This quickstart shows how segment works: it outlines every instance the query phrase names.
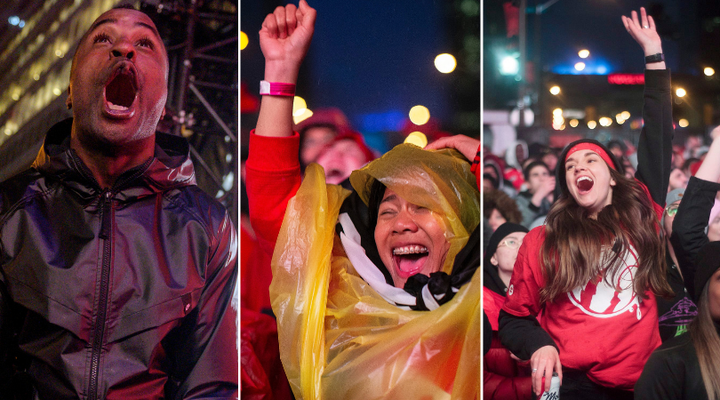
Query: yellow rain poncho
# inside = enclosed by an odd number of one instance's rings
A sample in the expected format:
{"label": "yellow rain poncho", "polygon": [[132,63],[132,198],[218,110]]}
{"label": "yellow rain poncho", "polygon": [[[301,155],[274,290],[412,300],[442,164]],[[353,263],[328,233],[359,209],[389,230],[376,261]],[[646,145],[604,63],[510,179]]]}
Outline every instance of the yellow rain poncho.
{"label": "yellow rain poncho", "polygon": [[[479,399],[480,379],[480,271],[479,267],[469,283],[465,284],[451,300],[432,311],[407,311],[387,302],[359,276],[348,259],[335,231],[340,206],[350,192],[336,185],[326,185],[322,168],[311,164],[297,194],[289,203],[277,241],[272,263],[273,279],[270,289],[273,310],[277,317],[281,356],[286,373],[296,398],[307,399]],[[479,194],[468,164],[453,151],[426,151],[412,145],[401,145],[352,175],[351,182],[366,203],[372,178],[377,179],[406,199],[431,210],[444,221],[449,231],[446,236],[451,245],[443,271],[450,272],[453,259],[479,221]]]}

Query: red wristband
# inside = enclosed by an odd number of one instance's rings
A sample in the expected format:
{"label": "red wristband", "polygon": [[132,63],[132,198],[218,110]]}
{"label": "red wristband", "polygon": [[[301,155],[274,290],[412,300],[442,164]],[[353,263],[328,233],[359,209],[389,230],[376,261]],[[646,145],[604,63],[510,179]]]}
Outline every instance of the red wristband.
{"label": "red wristband", "polygon": [[269,95],[276,96],[293,97],[295,94],[296,85],[291,83],[287,83],[269,82],[264,80],[260,82],[260,95]]}

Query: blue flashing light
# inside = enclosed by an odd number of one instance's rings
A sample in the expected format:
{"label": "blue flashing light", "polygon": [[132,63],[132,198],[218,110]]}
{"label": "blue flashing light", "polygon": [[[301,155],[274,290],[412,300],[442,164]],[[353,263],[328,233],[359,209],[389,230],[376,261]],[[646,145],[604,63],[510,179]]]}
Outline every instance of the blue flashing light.
{"label": "blue flashing light", "polygon": [[18,16],[12,16],[8,18],[8,21],[11,25],[16,26],[20,23],[21,20],[20,19]]}
{"label": "blue flashing light", "polygon": [[576,63],[568,64],[564,64],[556,65],[552,68],[552,72],[557,74],[570,75],[606,75],[612,72],[612,68],[607,64],[603,61],[597,62],[588,62],[587,60],[583,62],[587,63],[586,64],[585,68],[581,71],[576,70],[574,66]]}
{"label": "blue flashing light", "polygon": [[18,25],[20,28],[24,28],[25,24],[25,22],[26,21],[22,20],[18,23]]}

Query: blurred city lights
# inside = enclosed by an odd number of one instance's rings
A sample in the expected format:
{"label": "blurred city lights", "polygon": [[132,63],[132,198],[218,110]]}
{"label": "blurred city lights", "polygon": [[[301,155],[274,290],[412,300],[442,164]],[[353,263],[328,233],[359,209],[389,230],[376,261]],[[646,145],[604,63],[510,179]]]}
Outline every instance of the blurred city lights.
{"label": "blurred city lights", "polygon": [[558,95],[561,91],[560,87],[558,86],[552,86],[549,91],[553,95]]}
{"label": "blurred city lights", "polygon": [[428,122],[430,118],[430,114],[429,110],[425,107],[421,105],[413,106],[409,112],[409,118],[412,123],[416,125],[423,125]]}
{"label": "blurred city lights", "polygon": [[586,66],[585,63],[581,62],[579,62],[575,64],[574,68],[578,71],[582,71],[584,70]]}
{"label": "blurred city lights", "polygon": [[62,93],[62,92],[59,88],[55,88],[54,87],[53,92],[56,96],[60,96]]}
{"label": "blurred city lights", "polygon": [[305,100],[301,97],[299,96],[295,96],[293,100],[293,117],[297,117],[303,115],[304,113],[307,109],[307,104]]}
{"label": "blurred city lights", "polygon": [[244,50],[247,46],[249,41],[247,34],[241,31],[240,32],[240,50]]}
{"label": "blurred city lights", "polygon": [[587,123],[588,128],[591,129],[591,130],[596,128],[597,124],[597,122],[593,120],[589,121]]}
{"label": "blurred city lights", "polygon": [[561,108],[557,108],[553,110],[553,116],[552,125],[553,129],[558,130],[564,130],[565,128],[565,121],[563,115],[563,111]]}
{"label": "blurred city lights", "polygon": [[445,74],[450,73],[454,71],[457,65],[457,61],[456,61],[455,57],[447,53],[437,55],[433,63],[438,71]]}
{"label": "blurred city lights", "polygon": [[616,122],[620,125],[625,124],[623,123],[627,120],[624,118],[622,113],[617,113],[615,119],[616,117]]}
{"label": "blurred city lights", "polygon": [[714,69],[710,67],[706,67],[705,69],[704,67],[704,74],[709,77],[714,75],[715,73]]}
{"label": "blurred city lights", "polygon": [[570,126],[573,127],[573,128],[578,126],[579,124],[579,120],[577,119],[571,119],[569,122]]}
{"label": "blurred city lights", "polygon": [[608,117],[601,117],[599,120],[600,125],[604,127],[610,126],[612,123],[612,119]]}
{"label": "blurred city lights", "polygon": [[12,25],[14,26],[18,26],[21,20],[20,19],[18,16],[12,16],[8,18],[8,22]]}
{"label": "blurred city lights", "polygon": [[688,120],[683,118],[678,121],[678,124],[679,126],[684,128],[689,126],[689,122]]}
{"label": "blurred city lights", "polygon": [[676,96],[681,98],[685,96],[687,94],[686,90],[682,88],[678,88],[677,90],[676,88]]}
{"label": "blurred city lights", "polygon": [[500,65],[500,71],[502,75],[516,75],[519,71],[519,63],[517,58],[510,56],[506,56],[501,60]]}
{"label": "blurred city lights", "polygon": [[19,94],[17,93],[13,93],[11,97],[12,97],[12,99],[16,101],[19,100]]}
{"label": "blurred city lights", "polygon": [[64,55],[63,52],[59,49],[55,51],[55,55],[59,58],[63,58]]}
{"label": "blurred city lights", "polygon": [[414,131],[408,135],[404,141],[404,143],[408,143],[416,145],[419,147],[424,148],[427,144],[428,143],[427,138],[425,134],[419,131]]}
{"label": "blurred city lights", "polygon": [[624,120],[628,120],[630,118],[631,114],[627,111],[623,111],[621,114],[621,115]]}
{"label": "blurred city lights", "polygon": [[585,49],[583,49],[578,52],[578,56],[583,59],[587,58],[590,54],[589,50]]}
{"label": "blurred city lights", "polygon": [[302,114],[297,116],[293,115],[293,120],[295,124],[298,124],[313,115],[313,112],[309,109],[306,108]]}

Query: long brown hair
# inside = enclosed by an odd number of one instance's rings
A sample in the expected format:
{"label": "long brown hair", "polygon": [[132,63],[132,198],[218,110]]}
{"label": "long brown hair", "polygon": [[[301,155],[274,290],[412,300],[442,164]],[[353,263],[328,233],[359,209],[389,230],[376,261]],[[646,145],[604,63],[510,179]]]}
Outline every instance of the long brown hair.
{"label": "long brown hair", "polygon": [[710,285],[708,280],[698,300],[698,314],[689,327],[689,333],[696,351],[702,377],[704,385],[710,400],[716,400],[720,398],[720,363],[716,362],[720,359],[720,339],[714,325],[710,311],[708,294]]}
{"label": "long brown hair", "polygon": [[[666,279],[665,244],[661,237],[659,221],[648,196],[638,182],[627,178],[617,171],[609,168],[611,176],[616,182],[612,194],[612,203],[601,210],[595,219],[591,219],[589,211],[579,205],[568,192],[564,191],[547,216],[545,229],[546,237],[541,251],[543,275],[547,284],[540,291],[541,302],[552,301],[559,295],[584,285],[602,275],[606,282],[612,286],[617,273],[621,273],[620,265],[624,255],[629,251],[631,243],[638,255],[637,273],[634,278],[633,289],[640,298],[647,298],[645,292],[649,289],[658,295],[669,296],[673,293]],[[612,248],[612,252],[603,253],[603,247]]]}

